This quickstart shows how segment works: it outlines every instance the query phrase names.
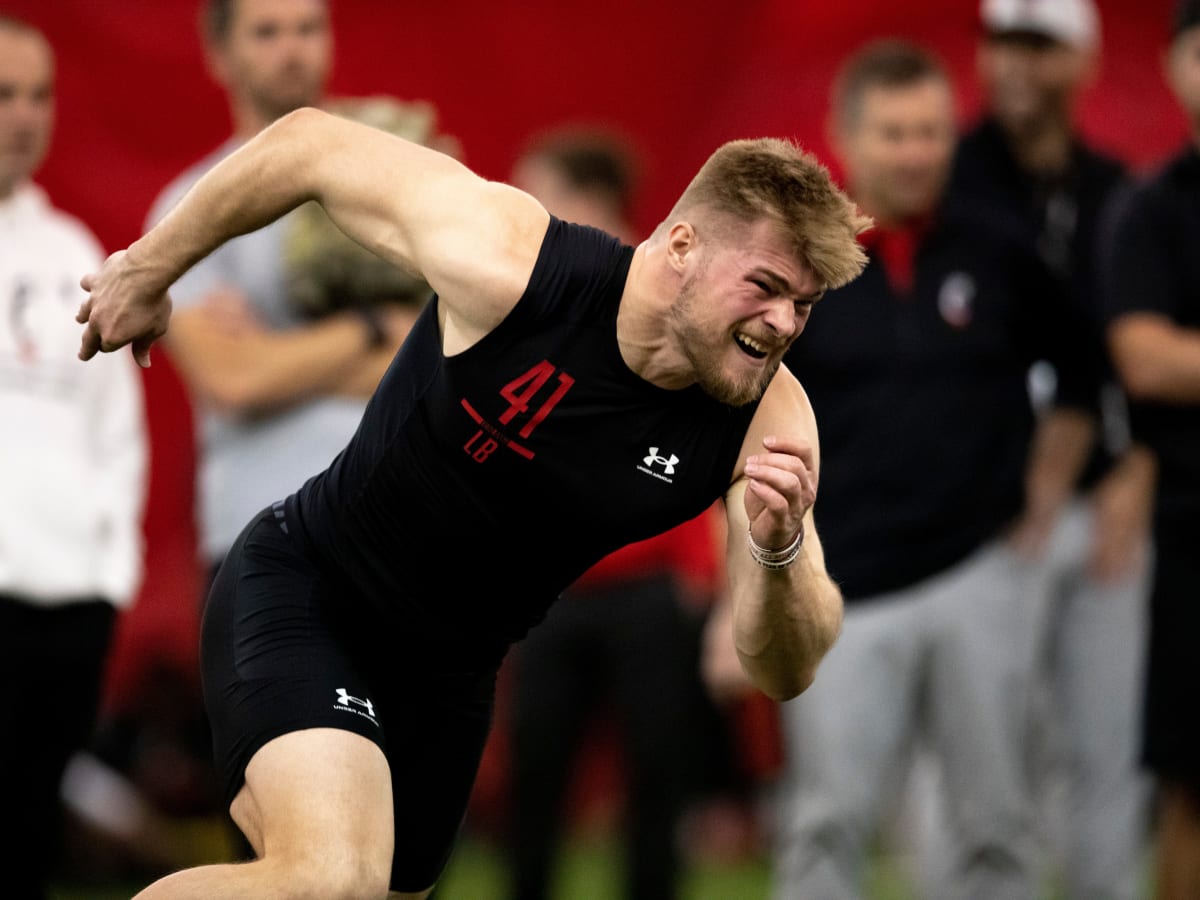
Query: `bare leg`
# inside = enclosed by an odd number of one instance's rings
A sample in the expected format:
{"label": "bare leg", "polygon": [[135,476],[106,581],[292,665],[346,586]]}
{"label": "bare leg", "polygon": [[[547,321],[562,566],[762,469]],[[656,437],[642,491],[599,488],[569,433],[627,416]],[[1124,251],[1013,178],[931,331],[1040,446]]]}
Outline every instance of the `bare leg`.
{"label": "bare leg", "polygon": [[[170,898],[209,900],[255,897],[333,899],[387,898],[393,848],[393,830],[390,775],[384,755],[375,744],[353,733],[327,728],[296,731],[271,741],[255,754],[247,767],[246,782],[229,811],[259,856],[253,862],[207,866],[179,871],[156,882],[137,895],[136,900],[166,900]],[[399,897],[425,897],[427,892]]]}
{"label": "bare leg", "polygon": [[1192,788],[1176,783],[1166,782],[1161,787],[1161,808],[1158,821],[1158,840],[1156,874],[1157,883],[1155,897],[1159,900],[1192,900],[1200,896],[1200,797]]}

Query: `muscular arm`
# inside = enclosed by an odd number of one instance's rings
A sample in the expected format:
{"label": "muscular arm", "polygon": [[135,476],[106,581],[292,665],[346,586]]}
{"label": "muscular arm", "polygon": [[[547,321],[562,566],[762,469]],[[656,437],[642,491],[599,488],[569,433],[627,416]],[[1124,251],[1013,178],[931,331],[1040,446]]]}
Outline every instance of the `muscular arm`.
{"label": "muscular arm", "polygon": [[100,272],[83,279],[91,295],[77,317],[86,324],[80,356],[85,358],[132,342],[140,361],[147,361],[150,343],[165,332],[171,308],[165,291],[181,274],[229,238],[258,229],[306,201],[316,199],[345,234],[392,263],[421,275],[439,295],[445,338],[457,347],[471,344],[501,320],[523,292],[545,232],[548,214],[533,198],[510,187],[481,179],[452,158],[369,127],[307,108],[283,117],[209,171],[165,218],[126,251],[110,257]]}
{"label": "muscular arm", "polygon": [[1200,330],[1179,326],[1165,315],[1149,312],[1132,312],[1117,317],[1109,327],[1108,336],[1114,362],[1126,390],[1132,399],[1184,405],[1200,404]]}
{"label": "muscular arm", "polygon": [[[806,396],[792,375],[782,368],[764,397],[743,447],[743,458],[726,499],[728,526],[727,559],[734,641],[741,664],[752,683],[773,699],[787,701],[811,685],[818,664],[841,631],[842,595],[826,572],[823,553],[812,515],[819,461],[815,420]],[[752,556],[747,543],[748,531],[761,548],[786,547],[802,525],[806,531],[799,556],[791,566],[777,570],[763,569]]]}

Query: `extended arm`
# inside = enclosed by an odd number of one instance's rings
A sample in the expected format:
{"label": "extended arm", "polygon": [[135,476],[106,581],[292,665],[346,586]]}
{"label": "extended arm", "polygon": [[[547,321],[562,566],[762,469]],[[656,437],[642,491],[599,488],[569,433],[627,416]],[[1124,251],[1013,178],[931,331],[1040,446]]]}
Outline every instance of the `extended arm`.
{"label": "extended arm", "polygon": [[[805,394],[791,374],[782,368],[764,397],[747,437],[743,457],[726,501],[728,523],[727,566],[733,615],[733,638],[742,667],[754,685],[775,700],[789,700],[811,685],[818,664],[841,631],[842,595],[825,570],[824,557],[812,517],[819,462],[815,419]],[[802,527],[804,532],[798,555],[791,564],[781,568],[765,568],[752,555],[748,535],[759,547],[774,550],[789,547]]]}
{"label": "extended arm", "polygon": [[470,342],[489,331],[521,297],[549,219],[534,199],[512,188],[481,179],[452,158],[364,125],[307,108],[283,117],[208,172],[160,223],[125,251],[111,256],[100,271],[83,279],[91,295],[79,312],[78,321],[86,324],[80,354],[82,359],[132,343],[140,362],[147,362],[151,343],[165,332],[171,309],[166,290],[185,271],[229,238],[260,228],[307,200],[316,200],[345,233],[380,256],[423,277],[440,296],[444,328],[460,341]]}

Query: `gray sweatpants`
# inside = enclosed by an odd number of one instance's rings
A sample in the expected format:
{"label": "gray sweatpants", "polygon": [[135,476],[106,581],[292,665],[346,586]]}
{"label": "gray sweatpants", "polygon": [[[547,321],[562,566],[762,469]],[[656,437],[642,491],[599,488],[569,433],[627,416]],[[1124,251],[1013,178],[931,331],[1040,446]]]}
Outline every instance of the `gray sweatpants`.
{"label": "gray sweatpants", "polygon": [[1149,783],[1138,767],[1149,570],[1148,561],[1119,582],[1100,582],[1088,573],[1092,528],[1091,508],[1082,500],[1071,506],[1055,531],[1049,553],[1049,612],[1044,640],[1044,677],[1034,735],[1034,770],[1052,864],[1061,869],[1067,897],[1091,900],[1130,900],[1143,894],[1143,854],[1147,846]]}
{"label": "gray sweatpants", "polygon": [[848,605],[842,634],[820,667],[815,682],[801,697],[782,705],[787,769],[776,796],[774,896],[778,900],[845,900],[860,896],[865,854],[903,784],[916,746],[923,744],[935,754],[944,782],[952,857],[944,897],[977,900],[1028,900],[1036,894],[1035,814],[1028,775],[1027,737],[1039,636],[1045,611],[1040,571],[1021,560],[997,540],[949,570],[909,588]]}

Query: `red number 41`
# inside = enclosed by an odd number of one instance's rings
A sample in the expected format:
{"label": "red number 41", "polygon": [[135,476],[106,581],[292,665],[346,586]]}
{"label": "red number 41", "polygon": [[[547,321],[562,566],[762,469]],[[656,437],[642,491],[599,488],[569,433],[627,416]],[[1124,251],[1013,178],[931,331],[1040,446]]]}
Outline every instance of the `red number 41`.
{"label": "red number 41", "polygon": [[564,372],[559,371],[548,361],[544,360],[517,378],[505,385],[500,391],[501,396],[510,402],[510,407],[499,417],[500,424],[508,424],[519,415],[528,413],[534,398],[556,373],[558,383],[549,397],[533,414],[520,430],[519,435],[523,438],[528,438],[533,431],[549,414],[576,381]]}

